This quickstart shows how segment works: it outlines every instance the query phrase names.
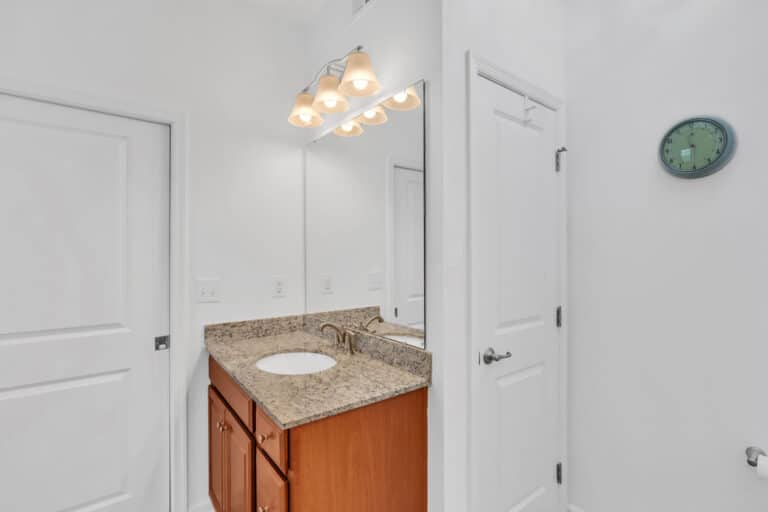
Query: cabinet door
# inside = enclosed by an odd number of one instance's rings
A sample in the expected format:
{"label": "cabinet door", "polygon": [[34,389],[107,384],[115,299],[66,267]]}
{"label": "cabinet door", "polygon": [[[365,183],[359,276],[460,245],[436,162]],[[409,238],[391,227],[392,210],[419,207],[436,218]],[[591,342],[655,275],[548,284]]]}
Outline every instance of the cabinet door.
{"label": "cabinet door", "polygon": [[288,492],[287,483],[260,450],[257,450],[256,457],[257,489],[257,512],[288,512]]}
{"label": "cabinet door", "polygon": [[224,438],[223,427],[225,420],[226,406],[213,387],[209,387],[208,396],[209,426],[209,495],[216,512],[225,512],[224,481]]}
{"label": "cabinet door", "polygon": [[224,429],[226,457],[225,465],[226,469],[227,497],[227,505],[226,512],[252,512],[254,501],[254,443],[247,430],[243,428],[232,412],[227,409]]}

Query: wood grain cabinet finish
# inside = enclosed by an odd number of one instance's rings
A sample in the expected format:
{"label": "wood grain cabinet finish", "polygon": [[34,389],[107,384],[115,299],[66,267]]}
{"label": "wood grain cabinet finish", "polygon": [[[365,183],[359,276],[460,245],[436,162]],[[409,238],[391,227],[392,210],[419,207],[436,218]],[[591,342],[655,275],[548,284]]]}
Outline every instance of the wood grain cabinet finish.
{"label": "wood grain cabinet finish", "polygon": [[271,459],[278,468],[285,474],[288,469],[288,431],[283,430],[278,427],[261,408],[256,407],[255,414],[255,439],[257,444]]}
{"label": "wood grain cabinet finish", "polygon": [[427,508],[427,389],[423,389],[335,416],[290,429],[290,457],[289,487],[291,512],[425,512]]}
{"label": "wood grain cabinet finish", "polygon": [[275,469],[261,450],[257,450],[256,461],[257,485],[256,483],[257,495],[257,512],[289,512],[288,505],[288,484],[280,473]]}
{"label": "wood grain cabinet finish", "polygon": [[224,436],[221,427],[225,420],[226,412],[226,407],[223,401],[213,387],[209,387],[208,394],[209,428],[209,495],[213,505],[217,512],[224,512]]}
{"label": "wood grain cabinet finish", "polygon": [[209,358],[209,376],[211,383],[221,395],[230,408],[235,412],[241,421],[245,424],[249,431],[253,431],[254,427],[253,421],[255,405],[248,395],[226,371],[211,358]]}
{"label": "wood grain cabinet finish", "polygon": [[216,512],[252,512],[254,505],[254,443],[249,431],[241,423],[216,390],[210,386],[209,391],[209,495]]}
{"label": "wood grain cabinet finish", "polygon": [[[281,430],[211,358],[210,367],[212,385],[209,389],[209,426],[210,496],[216,512],[427,512],[427,389],[422,389],[287,430]],[[219,385],[225,386],[226,393],[220,393]],[[241,415],[247,414],[248,423]]]}

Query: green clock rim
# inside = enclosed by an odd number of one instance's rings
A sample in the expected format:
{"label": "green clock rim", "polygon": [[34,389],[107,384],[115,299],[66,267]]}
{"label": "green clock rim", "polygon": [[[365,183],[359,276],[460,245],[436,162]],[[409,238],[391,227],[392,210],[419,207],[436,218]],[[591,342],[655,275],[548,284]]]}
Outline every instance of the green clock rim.
{"label": "green clock rim", "polygon": [[[731,159],[734,153],[736,142],[735,134],[730,124],[720,118],[714,117],[698,116],[684,119],[675,124],[673,127],[666,131],[660,142],[658,154],[660,162],[666,171],[673,175],[681,178],[690,179],[700,178],[712,175],[722,169]],[[694,122],[704,122],[714,124],[720,127],[723,131],[725,135],[725,144],[724,149],[720,157],[710,164],[700,169],[685,171],[679,169],[668,165],[664,158],[664,147],[666,139],[676,130],[682,126]]]}

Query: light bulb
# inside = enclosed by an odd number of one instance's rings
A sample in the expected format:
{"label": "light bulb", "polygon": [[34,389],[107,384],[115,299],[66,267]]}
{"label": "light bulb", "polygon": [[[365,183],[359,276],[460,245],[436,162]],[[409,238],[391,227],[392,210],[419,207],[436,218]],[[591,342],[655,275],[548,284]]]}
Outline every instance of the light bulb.
{"label": "light bulb", "polygon": [[347,132],[351,132],[354,128],[354,123],[350,122],[346,123],[345,123],[341,126],[343,131]]}
{"label": "light bulb", "polygon": [[371,119],[375,118],[377,113],[376,110],[372,110],[365,111],[364,114],[363,114],[366,119]]}
{"label": "light bulb", "polygon": [[299,114],[299,118],[303,123],[308,124],[309,124],[312,119],[312,115],[307,112],[303,112]]}
{"label": "light bulb", "polygon": [[325,99],[324,102],[323,102],[326,108],[331,109],[335,108],[337,105],[337,99],[333,98],[328,98],[330,99]]}
{"label": "light bulb", "polygon": [[407,91],[401,91],[393,96],[394,101],[398,103],[404,103],[408,98],[408,96]]}
{"label": "light bulb", "polygon": [[365,79],[356,79],[352,82],[354,88],[360,91],[365,90],[368,86],[369,81]]}

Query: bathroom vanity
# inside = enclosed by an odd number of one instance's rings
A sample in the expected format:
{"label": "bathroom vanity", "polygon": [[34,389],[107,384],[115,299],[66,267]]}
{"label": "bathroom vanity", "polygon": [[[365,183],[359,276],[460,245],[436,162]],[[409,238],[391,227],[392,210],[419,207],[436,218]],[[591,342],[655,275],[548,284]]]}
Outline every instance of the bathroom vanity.
{"label": "bathroom vanity", "polygon": [[[426,351],[360,331],[347,330],[348,320],[356,315],[363,318],[371,314],[370,308],[330,315],[350,337],[354,353],[336,342],[335,332],[319,328],[330,316],[308,315],[206,326],[206,345],[209,352],[209,493],[217,512],[377,512],[391,511],[424,512],[427,506],[427,389],[431,376],[431,355]],[[275,354],[319,354],[335,363],[327,369],[301,375],[271,373],[302,371],[296,368],[263,366],[260,362]]]}

